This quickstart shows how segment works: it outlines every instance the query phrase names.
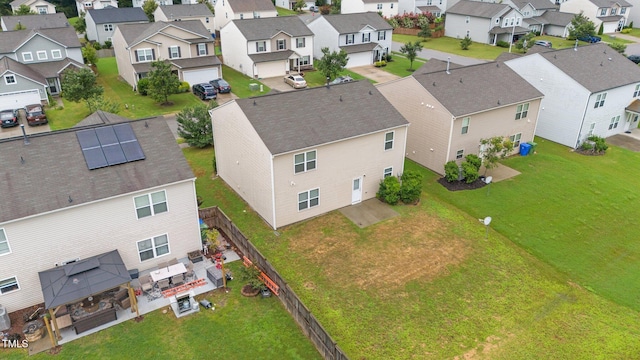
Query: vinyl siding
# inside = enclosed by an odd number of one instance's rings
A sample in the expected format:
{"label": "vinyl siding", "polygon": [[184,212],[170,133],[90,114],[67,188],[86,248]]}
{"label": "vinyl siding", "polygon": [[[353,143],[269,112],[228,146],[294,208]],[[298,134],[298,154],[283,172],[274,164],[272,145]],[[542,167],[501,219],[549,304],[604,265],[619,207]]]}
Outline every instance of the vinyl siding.
{"label": "vinyl siding", "polygon": [[[60,50],[62,54],[66,54],[66,48],[41,36],[37,35],[32,38],[28,41],[16,51],[18,61],[22,63],[30,64],[35,63],[45,62],[49,62],[61,59],[52,59],[51,50],[58,49]],[[31,52],[33,56],[33,61],[27,62],[23,62],[22,52]],[[47,59],[43,60],[38,60],[37,51],[46,51],[47,55]],[[81,59],[80,62],[84,62]]]}
{"label": "vinyl siding", "polygon": [[[254,74],[253,63],[247,54],[255,53],[256,49],[255,41],[248,42],[241,33],[234,23],[230,23],[221,30],[221,49],[224,56],[224,64],[248,76],[253,77]],[[266,41],[267,51],[270,51],[270,42]]]}
{"label": "vinyl siding", "polygon": [[134,75],[134,71],[132,63],[135,61],[135,53],[133,52],[130,53],[128,49],[126,49],[127,44],[123,37],[117,28],[113,37],[113,46],[115,54],[118,70],[119,75],[128,83],[135,88],[137,82]]}
{"label": "vinyl siding", "polygon": [[470,17],[469,23],[466,23],[466,16],[455,14],[447,14],[447,20],[445,23],[445,36],[449,37],[462,39],[466,36],[466,32],[469,31],[469,36],[471,37],[472,41],[487,44],[491,43],[489,31],[495,24],[491,22],[491,19],[474,17]]}
{"label": "vinyl siding", "polygon": [[339,34],[324,18],[320,18],[308,24],[309,29],[314,33],[314,58],[321,58],[322,56],[321,48],[328,47],[331,52],[338,50],[339,42]]}

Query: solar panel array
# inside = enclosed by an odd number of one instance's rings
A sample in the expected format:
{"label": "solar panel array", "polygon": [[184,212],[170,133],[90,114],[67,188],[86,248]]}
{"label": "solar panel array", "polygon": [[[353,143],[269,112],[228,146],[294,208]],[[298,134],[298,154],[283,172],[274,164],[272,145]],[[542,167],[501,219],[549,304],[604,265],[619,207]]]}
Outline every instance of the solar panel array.
{"label": "solar panel array", "polygon": [[144,159],[146,158],[130,124],[124,123],[115,125],[77,131],[76,134],[86,162],[89,170],[101,168]]}

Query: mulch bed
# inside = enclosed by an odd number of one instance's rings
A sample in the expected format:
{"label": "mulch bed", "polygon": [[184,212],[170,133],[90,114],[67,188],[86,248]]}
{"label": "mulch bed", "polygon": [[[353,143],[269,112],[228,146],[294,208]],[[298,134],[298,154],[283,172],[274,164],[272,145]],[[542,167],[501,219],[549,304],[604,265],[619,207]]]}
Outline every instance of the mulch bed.
{"label": "mulch bed", "polygon": [[466,183],[465,181],[461,181],[447,182],[445,178],[441,177],[438,181],[441,185],[451,191],[472,190],[481,188],[487,185],[482,178],[477,179],[474,183]]}
{"label": "mulch bed", "polygon": [[605,152],[598,152],[591,150],[583,150],[579,148],[578,148],[573,151],[575,152],[582,155],[591,156],[599,156],[604,155],[606,154],[606,150]]}

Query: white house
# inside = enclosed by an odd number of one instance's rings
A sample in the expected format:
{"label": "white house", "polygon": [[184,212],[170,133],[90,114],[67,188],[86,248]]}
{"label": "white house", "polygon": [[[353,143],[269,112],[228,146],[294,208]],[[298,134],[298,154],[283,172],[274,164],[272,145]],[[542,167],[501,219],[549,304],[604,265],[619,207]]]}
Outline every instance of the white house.
{"label": "white house", "polygon": [[631,11],[632,4],[624,0],[617,0],[613,1],[603,0],[568,0],[560,4],[560,11],[576,14],[582,13],[592,21],[598,30],[602,23],[604,33],[613,33],[620,30],[627,25],[629,16]]}
{"label": "white house", "polygon": [[199,20],[211,34],[214,32],[214,16],[206,4],[198,4],[192,5],[188,4],[186,5],[182,5],[158,6],[154,14],[155,21],[165,21],[167,22],[174,21]]}
{"label": "white house", "polygon": [[463,38],[468,35],[475,42],[487,44],[495,44],[499,41],[511,42],[513,37],[514,39],[529,32],[529,30],[523,22],[523,15],[517,10],[506,4],[477,2],[477,1],[462,0],[457,3],[447,10],[445,25],[445,36],[456,38]]}
{"label": "white house", "polygon": [[76,0],[76,4],[78,15],[91,9],[99,9],[112,8],[110,7],[117,8],[118,6],[118,0]]}
{"label": "white house", "polygon": [[232,20],[252,19],[265,18],[269,18],[278,16],[277,11],[271,0],[220,0],[215,2],[215,30],[219,30]]}
{"label": "white house", "polygon": [[398,15],[398,0],[341,0],[341,14],[347,14],[367,12],[374,12],[381,13],[385,17],[389,18]]}

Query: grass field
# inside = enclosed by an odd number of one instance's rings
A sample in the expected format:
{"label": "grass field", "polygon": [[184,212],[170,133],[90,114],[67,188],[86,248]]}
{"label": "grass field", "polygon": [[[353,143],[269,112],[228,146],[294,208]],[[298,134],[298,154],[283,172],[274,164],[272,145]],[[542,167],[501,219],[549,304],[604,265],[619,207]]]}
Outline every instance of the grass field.
{"label": "grass field", "polygon": [[288,9],[280,7],[276,7],[276,9],[279,17],[280,16],[290,16],[297,15],[299,14],[295,11]]}
{"label": "grass field", "polygon": [[411,69],[411,63],[406,57],[406,56],[398,52],[392,52],[392,61],[387,63],[382,69],[393,74],[403,77],[411,75],[414,71],[424,64],[428,60],[419,58],[414,59]]}
{"label": "grass field", "polygon": [[[259,81],[251,78],[225,65],[222,65],[222,70],[223,78],[230,84],[232,88],[232,92],[239,97],[242,98],[261,95],[268,93],[271,89]],[[263,92],[252,91],[249,84],[263,85]]]}
{"label": "grass field", "polygon": [[430,39],[423,41],[423,39],[416,36],[397,34],[393,34],[393,41],[403,43],[419,41],[422,41],[423,48],[436,50],[454,54],[464,56],[488,60],[493,60],[499,56],[503,52],[508,51],[508,49],[498,47],[474,42],[467,51],[460,48],[460,39],[445,37]]}

